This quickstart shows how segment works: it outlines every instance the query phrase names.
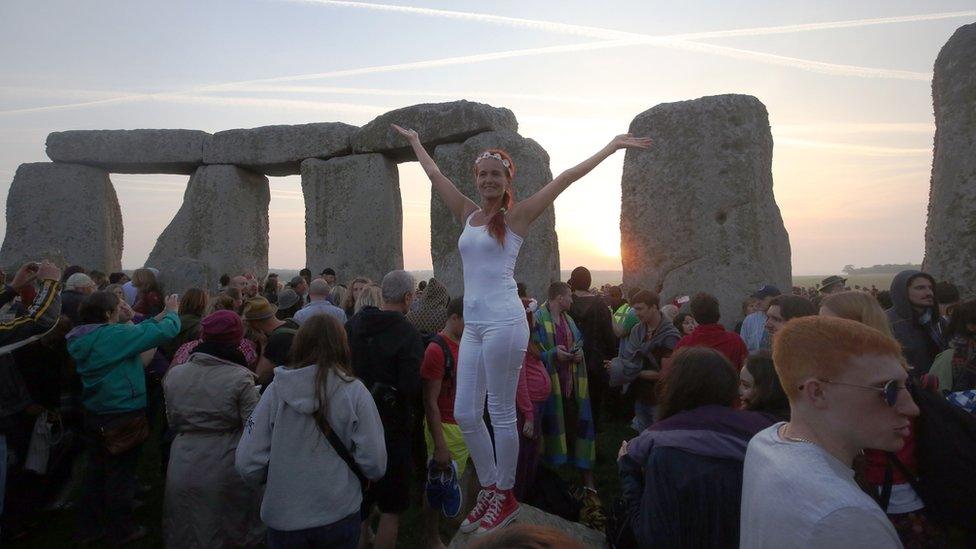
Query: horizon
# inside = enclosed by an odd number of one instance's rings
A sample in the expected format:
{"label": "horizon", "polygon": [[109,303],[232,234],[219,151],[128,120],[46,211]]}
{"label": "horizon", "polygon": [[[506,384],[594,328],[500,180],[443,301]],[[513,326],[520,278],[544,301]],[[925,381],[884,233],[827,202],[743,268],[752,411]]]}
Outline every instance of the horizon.
{"label": "horizon", "polygon": [[[74,129],[189,128],[212,132],[239,127],[331,121],[362,125],[388,110],[418,103],[468,99],[514,110],[521,135],[538,141],[550,155],[553,176],[586,158],[627,127],[634,117],[657,104],[725,93],[753,94],[768,107],[772,136],[774,193],[791,239],[793,276],[836,275],[846,265],[922,262],[934,129],[930,74],[938,51],[957,27],[976,20],[971,1],[945,0],[920,5],[906,0],[853,5],[835,0],[819,4],[758,2],[748,11],[714,1],[703,5],[658,7],[628,0],[594,12],[584,4],[540,2],[530,4],[430,1],[394,4],[300,0],[155,4],[147,1],[127,3],[124,8],[106,0],[86,2],[18,0],[0,7],[0,43],[19,54],[0,61],[0,192],[4,205],[14,171],[21,162],[45,161],[44,140],[51,131]],[[562,270],[584,265],[595,271],[620,271],[619,226],[622,153],[618,153],[556,199],[556,222]],[[112,174],[125,224],[123,267],[141,267],[157,238],[179,209],[189,176]],[[299,176],[271,177],[269,265],[305,264],[304,211]],[[400,164],[405,269],[430,270],[429,184],[417,162]]]}

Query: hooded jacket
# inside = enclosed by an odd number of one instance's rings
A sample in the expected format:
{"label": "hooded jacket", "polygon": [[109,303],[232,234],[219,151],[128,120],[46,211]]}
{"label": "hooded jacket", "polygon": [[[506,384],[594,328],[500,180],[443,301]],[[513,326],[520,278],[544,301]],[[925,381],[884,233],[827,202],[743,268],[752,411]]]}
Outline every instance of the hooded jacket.
{"label": "hooded jacket", "polygon": [[774,423],[772,418],[760,413],[736,410],[723,406],[708,405],[680,413],[656,423],[628,443],[627,452],[618,462],[622,495],[633,522],[634,533],[639,547],[737,547],[739,538],[739,514],[744,458],[749,441],[755,434]]}
{"label": "hooded jacket", "polygon": [[[321,432],[312,414],[319,408],[315,394],[317,366],[295,369],[280,367],[275,369],[274,381],[269,385],[247,423],[236,450],[236,469],[247,483],[257,485],[266,484],[260,518],[271,528],[288,531],[304,529],[332,524],[358,511],[363,499],[358,479]],[[371,395],[359,380],[342,377],[330,369],[327,380],[328,422],[367,478],[377,480],[385,473],[387,461],[383,427]]]}
{"label": "hooded jacket", "polygon": [[148,319],[136,325],[128,324],[88,324],[76,327],[67,334],[68,352],[75,361],[77,371],[82,381],[82,402],[85,409],[94,414],[120,413],[142,409],[147,406],[145,376],[140,353],[163,344],[179,333],[180,321],[176,312],[169,310],[161,320]]}
{"label": "hooded jacket", "polygon": [[[931,275],[915,270],[906,270],[897,274],[891,283],[890,290],[892,307],[885,311],[894,336],[902,346],[904,356],[911,367],[913,376],[920,376],[928,372],[936,356],[947,347],[944,334],[945,325],[939,314],[938,302],[934,302],[923,315],[919,315],[909,301],[908,287],[911,280],[920,276],[929,280],[934,286],[935,282]],[[925,318],[930,319],[928,323],[922,323]]]}
{"label": "hooded jacket", "polygon": [[418,331],[406,319],[402,313],[394,311],[384,311],[374,307],[365,307],[346,324],[352,356],[352,361],[355,374],[367,388],[372,389],[376,383],[381,383],[395,388],[398,396],[395,410],[380,409],[387,427],[397,425],[404,427],[409,425],[411,405],[419,398],[421,385],[419,372],[425,349]]}

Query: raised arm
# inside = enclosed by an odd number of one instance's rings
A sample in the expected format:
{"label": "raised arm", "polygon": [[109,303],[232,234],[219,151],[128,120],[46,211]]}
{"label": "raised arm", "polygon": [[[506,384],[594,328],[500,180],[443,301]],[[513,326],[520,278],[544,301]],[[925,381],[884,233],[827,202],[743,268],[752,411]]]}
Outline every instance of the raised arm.
{"label": "raised arm", "polygon": [[456,218],[463,223],[470,213],[478,209],[478,205],[460,192],[450,179],[443,175],[439,168],[423,146],[416,131],[392,124],[392,128],[407,139],[432,184],[432,186]]}
{"label": "raised arm", "polygon": [[529,226],[565,189],[591,171],[604,160],[610,156],[618,149],[626,148],[649,149],[653,140],[647,137],[635,137],[630,134],[623,134],[617,136],[607,145],[591,157],[579,164],[565,171],[528,198],[517,203],[506,216],[506,221],[510,228],[520,235],[526,234]]}

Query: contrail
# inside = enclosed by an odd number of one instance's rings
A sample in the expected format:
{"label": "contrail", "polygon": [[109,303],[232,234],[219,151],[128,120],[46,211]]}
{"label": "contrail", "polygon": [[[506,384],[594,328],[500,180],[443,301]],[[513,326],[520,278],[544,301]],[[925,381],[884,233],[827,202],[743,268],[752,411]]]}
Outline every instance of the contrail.
{"label": "contrail", "polygon": [[620,45],[647,44],[751,60],[826,74],[875,78],[886,78],[929,81],[932,73],[882,69],[815,61],[691,41],[696,40],[733,36],[753,36],[910,22],[972,16],[976,16],[976,11],[965,11],[893,17],[740,29],[657,36],[596,27],[478,13],[337,0],[285,0],[291,2],[413,14],[497,24],[608,40],[633,41]]}
{"label": "contrail", "polygon": [[[423,8],[331,0],[289,0],[295,2],[321,4],[384,11],[391,11],[504,24],[517,27],[564,33],[602,39],[603,41],[544,47],[451,57],[431,60],[233,82],[200,86],[167,94],[184,96],[211,91],[229,91],[250,85],[312,80],[432,68],[521,57],[612,48],[644,44],[655,44],[675,48],[753,60],[826,74],[879,78],[886,78],[928,81],[932,76],[928,73],[872,68],[814,61],[710,44],[691,42],[690,38],[701,39],[731,36],[744,36],[798,32],[976,16],[976,11],[965,11],[893,17],[702,32],[660,36],[654,36],[602,28],[482,14]],[[0,111],[0,115],[34,113],[149,99],[160,95],[139,93],[92,101]]]}
{"label": "contrail", "polygon": [[509,26],[604,39],[619,39],[634,38],[676,40],[698,40],[712,38],[743,36],[757,36],[878,25],[915,22],[976,16],[976,10],[948,12],[889,17],[749,28],[656,36],[597,27],[479,13],[364,2],[337,0],[283,0],[293,3],[319,4],[370,10],[404,13],[508,25]]}

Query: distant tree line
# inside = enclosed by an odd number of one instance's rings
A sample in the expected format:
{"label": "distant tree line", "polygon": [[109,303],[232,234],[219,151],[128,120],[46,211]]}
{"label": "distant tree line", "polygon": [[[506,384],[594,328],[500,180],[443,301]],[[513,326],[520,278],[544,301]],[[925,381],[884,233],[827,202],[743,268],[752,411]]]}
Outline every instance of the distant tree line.
{"label": "distant tree line", "polygon": [[875,265],[868,267],[856,267],[853,265],[846,265],[841,271],[847,275],[862,274],[895,274],[904,270],[912,269],[921,270],[921,264],[891,264]]}

